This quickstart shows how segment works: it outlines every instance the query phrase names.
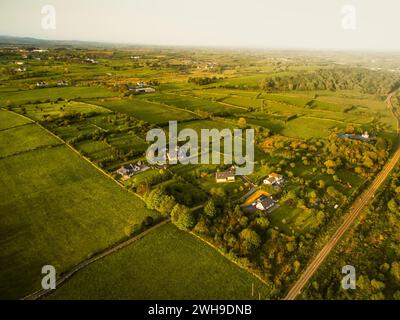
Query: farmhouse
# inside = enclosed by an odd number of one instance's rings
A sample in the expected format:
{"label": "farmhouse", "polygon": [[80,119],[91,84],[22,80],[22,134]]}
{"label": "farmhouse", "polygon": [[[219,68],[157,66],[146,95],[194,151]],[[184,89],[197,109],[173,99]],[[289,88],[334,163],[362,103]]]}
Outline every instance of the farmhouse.
{"label": "farmhouse", "polygon": [[149,93],[157,91],[153,88],[149,87],[137,86],[136,86],[129,88],[130,91],[134,91],[138,93]]}
{"label": "farmhouse", "polygon": [[216,181],[217,183],[234,182],[235,180],[235,176],[234,172],[230,170],[231,171],[221,172],[217,172],[216,175]]}
{"label": "farmhouse", "polygon": [[124,178],[126,179],[131,177],[135,174],[145,171],[149,169],[149,167],[142,162],[140,161],[135,164],[124,165],[119,168],[116,172]]}
{"label": "farmhouse", "polygon": [[281,185],[284,181],[283,176],[279,174],[275,173],[271,173],[269,176],[263,179],[263,183],[267,185],[273,185],[271,186],[277,185]]}

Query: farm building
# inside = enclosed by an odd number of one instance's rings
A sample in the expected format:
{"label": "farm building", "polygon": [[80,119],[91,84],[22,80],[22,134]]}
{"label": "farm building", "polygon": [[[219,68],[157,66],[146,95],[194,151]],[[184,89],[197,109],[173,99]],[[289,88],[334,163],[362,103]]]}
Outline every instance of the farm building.
{"label": "farm building", "polygon": [[279,174],[275,173],[271,173],[269,176],[263,179],[263,183],[267,185],[281,185],[284,181],[283,176]]}

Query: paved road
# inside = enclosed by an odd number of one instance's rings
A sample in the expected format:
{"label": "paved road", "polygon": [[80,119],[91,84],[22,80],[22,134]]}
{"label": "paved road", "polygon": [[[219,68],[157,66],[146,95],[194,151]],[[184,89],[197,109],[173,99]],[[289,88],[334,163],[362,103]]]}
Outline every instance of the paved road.
{"label": "paved road", "polygon": [[[306,284],[314,274],[344,234],[349,228],[361,212],[368,204],[374,196],[376,192],[388,176],[391,171],[400,159],[400,142],[396,149],[397,150],[389,161],[378,175],[372,184],[355,202],[350,209],[350,210],[346,215],[343,222],[329,241],[307,267],[300,277],[290,290],[284,299],[285,300],[294,300],[299,295]],[[390,94],[386,101],[389,109],[394,110],[391,100],[393,94]]]}

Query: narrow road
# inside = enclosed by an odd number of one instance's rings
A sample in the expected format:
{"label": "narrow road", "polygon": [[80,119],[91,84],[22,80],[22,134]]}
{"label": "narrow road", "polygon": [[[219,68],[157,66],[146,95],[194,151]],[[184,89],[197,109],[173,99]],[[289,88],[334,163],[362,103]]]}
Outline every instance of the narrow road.
{"label": "narrow road", "polygon": [[[301,292],[304,287],[321,265],[335,246],[350,227],[364,208],[367,206],[374,196],[376,192],[381,186],[397,163],[400,159],[400,142],[393,156],[378,175],[372,184],[354,203],[347,214],[346,214],[343,222],[328,242],[311,262],[290,290],[284,299],[285,300],[294,300]],[[394,110],[391,100],[394,93],[391,93],[386,101],[389,109]]]}

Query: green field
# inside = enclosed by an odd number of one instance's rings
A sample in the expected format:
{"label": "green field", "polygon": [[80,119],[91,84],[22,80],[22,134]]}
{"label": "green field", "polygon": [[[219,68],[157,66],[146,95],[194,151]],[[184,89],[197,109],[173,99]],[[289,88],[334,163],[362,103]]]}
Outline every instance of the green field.
{"label": "green field", "polygon": [[38,101],[53,100],[60,98],[65,99],[88,98],[103,97],[109,97],[115,95],[110,91],[103,88],[76,87],[67,87],[63,88],[48,88],[7,92],[2,93],[0,97],[0,104],[21,104],[30,102],[34,103]]}
{"label": "green field", "polygon": [[208,100],[199,98],[195,98],[190,96],[174,94],[162,94],[156,93],[147,96],[149,100],[177,107],[184,110],[195,111],[200,110],[211,113],[226,112],[240,112],[244,109],[237,107],[232,107],[222,104]]}
{"label": "green field", "polygon": [[[40,149],[9,157],[0,160],[0,187],[1,191],[0,212],[0,259],[2,267],[0,273],[0,298],[19,298],[40,288],[41,269],[44,264],[54,264],[58,273],[62,273],[96,252],[108,247],[128,235],[147,216],[158,216],[154,212],[147,210],[140,199],[124,190],[89,164],[83,160],[65,145],[51,148]],[[30,144],[24,144],[25,135],[19,135],[13,138],[16,145],[30,149]],[[0,140],[3,145],[10,142],[4,134],[9,130],[0,132]],[[47,143],[48,137],[44,131],[41,138]],[[28,128],[34,125],[28,125],[20,128]]]}
{"label": "green field", "polygon": [[0,130],[2,130],[30,123],[31,121],[25,118],[21,117],[17,117],[11,113],[5,110],[0,109]]}
{"label": "green field", "polygon": [[334,120],[302,117],[287,122],[281,132],[281,134],[291,137],[306,138],[318,137],[316,138],[328,137],[331,132],[334,128],[343,128],[346,126],[342,123]]}
{"label": "green field", "polygon": [[148,102],[138,99],[108,99],[104,100],[91,101],[92,103],[100,105],[114,111],[124,113],[133,116],[138,119],[151,123],[157,124],[158,123],[164,123],[170,120],[187,120],[192,119],[197,117],[193,114],[163,105],[155,103]]}
{"label": "green field", "polygon": [[[169,299],[258,299],[258,293],[264,300],[269,291],[261,282],[246,271],[239,268],[203,242],[169,224],[151,232],[142,239],[116,253],[94,263],[81,271],[47,298],[52,299]],[[252,282],[254,286],[254,296],[252,296]]]}
{"label": "green field", "polygon": [[0,132],[0,158],[12,155],[20,152],[24,152],[28,150],[32,150],[40,147],[49,146],[53,145],[60,144],[60,141],[47,133],[39,127],[32,123],[22,126],[1,131]]}

